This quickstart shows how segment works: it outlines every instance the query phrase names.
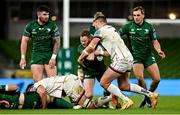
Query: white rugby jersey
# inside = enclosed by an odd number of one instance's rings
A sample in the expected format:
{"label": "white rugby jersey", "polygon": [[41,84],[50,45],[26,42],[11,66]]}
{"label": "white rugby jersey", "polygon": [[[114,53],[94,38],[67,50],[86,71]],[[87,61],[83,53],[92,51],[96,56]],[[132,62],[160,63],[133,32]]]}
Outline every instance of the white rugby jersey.
{"label": "white rugby jersey", "polygon": [[41,84],[45,89],[47,94],[51,96],[60,98],[62,97],[62,93],[64,81],[66,77],[67,76],[54,76],[56,77],[51,77],[43,79],[39,81],[34,84],[34,88],[37,89]]}
{"label": "white rugby jersey", "polygon": [[113,60],[117,60],[115,58],[123,59],[127,57],[132,57],[132,56],[129,50],[124,43],[124,42],[118,33],[115,28],[109,25],[105,25],[107,26],[104,26],[95,32],[94,37],[100,37],[101,39],[101,43],[108,52],[110,54],[112,62]]}
{"label": "white rugby jersey", "polygon": [[69,75],[62,76],[58,76],[46,78],[43,79],[34,84],[34,89],[37,90],[37,89],[41,84],[45,89],[47,94],[53,97],[61,98],[62,96],[62,91],[65,90],[63,91],[67,94],[66,95],[71,97],[73,101],[76,101],[79,97],[83,91],[83,89],[84,89],[81,81],[78,76],[77,76],[73,74],[67,74]]}

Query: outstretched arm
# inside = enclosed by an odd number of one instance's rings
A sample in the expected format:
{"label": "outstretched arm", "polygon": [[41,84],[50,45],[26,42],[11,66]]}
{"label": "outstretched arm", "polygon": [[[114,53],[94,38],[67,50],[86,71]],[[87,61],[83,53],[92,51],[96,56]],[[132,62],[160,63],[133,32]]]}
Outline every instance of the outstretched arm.
{"label": "outstretched arm", "polygon": [[0,91],[8,91],[6,92],[11,91],[17,92],[16,91],[18,90],[18,86],[15,84],[9,84],[7,85],[0,85]]}

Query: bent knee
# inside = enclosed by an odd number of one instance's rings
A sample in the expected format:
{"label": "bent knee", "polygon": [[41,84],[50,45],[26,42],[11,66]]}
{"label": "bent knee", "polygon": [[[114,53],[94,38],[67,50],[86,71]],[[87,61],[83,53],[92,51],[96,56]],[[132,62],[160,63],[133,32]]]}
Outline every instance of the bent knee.
{"label": "bent knee", "polygon": [[153,79],[153,82],[157,83],[158,85],[160,81],[160,80],[161,79]]}
{"label": "bent knee", "polygon": [[88,98],[92,98],[93,97],[93,93],[91,92],[85,92],[85,96]]}
{"label": "bent knee", "polygon": [[105,82],[101,80],[100,83],[101,86],[105,89],[107,89],[109,87],[110,83]]}

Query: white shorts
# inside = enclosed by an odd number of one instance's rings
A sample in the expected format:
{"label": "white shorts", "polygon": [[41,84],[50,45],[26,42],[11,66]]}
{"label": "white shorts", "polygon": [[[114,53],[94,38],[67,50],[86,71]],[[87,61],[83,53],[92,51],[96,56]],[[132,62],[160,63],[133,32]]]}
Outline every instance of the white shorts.
{"label": "white shorts", "polygon": [[122,59],[120,59],[116,58],[116,60],[112,60],[114,61],[110,64],[110,68],[115,71],[119,73],[123,73],[131,71],[133,64],[133,59],[130,55],[129,57]]}
{"label": "white shorts", "polygon": [[81,80],[78,78],[79,77],[72,74],[69,75],[65,75],[67,76],[65,79],[63,88],[67,96],[70,96],[72,99],[72,101],[76,102],[79,98],[84,90]]}

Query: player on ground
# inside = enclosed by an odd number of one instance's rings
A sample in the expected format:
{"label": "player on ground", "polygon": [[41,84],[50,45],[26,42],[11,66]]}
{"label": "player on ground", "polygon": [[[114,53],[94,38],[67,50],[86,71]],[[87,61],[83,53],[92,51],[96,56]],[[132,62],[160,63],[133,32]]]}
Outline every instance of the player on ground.
{"label": "player on ground", "polygon": [[[18,88],[18,86],[14,84],[9,84],[7,85],[0,85],[0,108],[17,109],[38,109],[43,107],[44,108],[46,108],[41,105],[43,104],[42,98],[45,93],[43,94],[41,90],[33,91],[28,91],[28,88],[32,86],[34,84],[30,84],[27,89],[27,92],[24,93],[16,92]],[[62,98],[54,98],[47,95],[46,96],[47,97],[45,102],[47,103],[47,108],[51,108],[56,109],[54,108],[63,109],[69,109],[74,108],[73,104],[72,104],[68,102]],[[40,95],[43,95],[41,97],[40,96]],[[41,89],[40,87],[39,89]]]}
{"label": "player on ground", "polygon": [[[133,69],[134,75],[136,76],[139,85],[145,88],[147,88],[144,79],[144,74],[143,76],[144,70],[145,68],[151,77],[153,79],[152,80],[149,91],[154,92],[158,85],[160,81],[160,73],[154,56],[151,49],[151,45],[153,45],[158,54],[161,58],[165,58],[165,54],[164,53],[161,49],[161,47],[157,39],[157,36],[154,27],[150,24],[148,22],[144,21],[145,13],[143,7],[139,6],[137,7],[135,7],[132,11],[132,15],[134,20],[132,21],[120,28],[120,30],[119,30],[121,35],[125,35],[126,34],[130,40],[132,53],[133,55],[134,60]],[[148,107],[151,107],[151,103],[150,99],[146,96],[145,97],[142,102],[141,101],[140,107],[144,107],[147,101],[148,103]]]}
{"label": "player on ground", "polygon": [[47,76],[55,76],[56,74],[56,58],[60,45],[60,34],[57,25],[53,22],[49,20],[50,11],[48,7],[46,6],[39,6],[37,10],[37,20],[29,22],[24,29],[21,45],[21,53],[20,68],[24,69],[24,67],[26,64],[26,56],[27,44],[30,39],[32,40],[32,49],[31,66],[31,70],[33,74],[33,78],[36,83],[38,81],[43,78],[42,77],[44,72],[44,69],[47,74]]}
{"label": "player on ground", "polygon": [[[106,103],[110,101],[111,100],[111,96],[107,96],[103,98],[98,98],[97,100],[89,99],[85,96],[85,93],[84,88],[81,81],[78,76],[71,74],[63,76],[57,76],[43,79],[34,84],[34,90],[39,90],[44,91],[49,95],[52,97],[61,98],[65,96],[67,96],[71,98],[73,102],[74,103],[79,105],[83,107],[84,108],[91,108],[89,109],[95,108],[101,106]],[[42,89],[39,89],[40,85],[41,86]]]}
{"label": "player on ground", "polygon": [[[97,12],[94,17],[95,17],[93,24],[97,30],[94,35],[93,39],[90,43],[83,51],[81,55],[78,59],[79,63],[83,65],[84,60],[88,55],[92,53],[99,42],[102,44],[109,54],[111,59],[111,63],[109,67],[105,72],[102,77],[100,83],[102,87],[113,94],[121,99],[122,99],[123,103],[122,105],[122,109],[126,109],[131,107],[133,105],[133,101],[123,94],[120,89],[128,91],[135,92],[146,95],[151,98],[154,109],[156,107],[158,94],[157,93],[153,93],[135,84],[129,84],[128,81],[133,62],[133,58],[130,52],[119,35],[115,28],[109,25],[107,25],[107,21],[105,16],[100,12]],[[119,88],[111,83],[114,79],[117,79]]]}

